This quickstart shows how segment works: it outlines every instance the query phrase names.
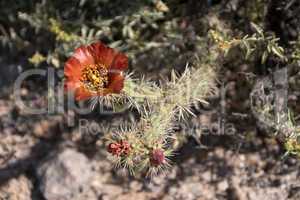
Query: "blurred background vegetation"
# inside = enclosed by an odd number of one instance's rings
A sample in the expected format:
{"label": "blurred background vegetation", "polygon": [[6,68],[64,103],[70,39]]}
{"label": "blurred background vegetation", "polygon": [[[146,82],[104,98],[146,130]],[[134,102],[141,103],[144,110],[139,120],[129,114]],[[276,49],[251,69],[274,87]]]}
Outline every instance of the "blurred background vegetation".
{"label": "blurred background vegetation", "polygon": [[81,44],[86,44],[98,40],[127,53],[130,57],[131,65],[137,70],[144,68],[150,71],[173,67],[185,66],[186,62],[194,55],[201,53],[204,41],[210,28],[218,28],[231,34],[243,36],[251,33],[250,22],[253,22],[275,33],[287,47],[292,40],[297,41],[299,29],[297,25],[299,18],[296,10],[298,2],[283,1],[279,3],[277,1],[265,0],[226,1],[216,0],[142,0],[125,1],[119,0],[100,0],[56,1],[38,0],[26,1],[17,0],[10,2],[4,1],[0,3],[1,8],[0,15],[0,30],[1,52],[6,53],[5,59],[14,62],[28,62],[36,66],[45,62],[57,68],[62,67],[66,56],[70,55],[73,49]]}
{"label": "blurred background vegetation", "polygon": [[46,63],[57,68],[61,68],[66,57],[70,55],[75,47],[98,40],[127,53],[130,57],[131,67],[135,70],[159,71],[165,74],[168,68],[182,68],[194,55],[201,54],[207,40],[208,29],[216,28],[229,33],[235,32],[241,35],[250,31],[250,21],[264,26],[269,4],[269,0],[241,1],[200,0],[172,0],[162,1],[158,0],[128,1],[116,0],[112,1],[108,0],[50,1],[45,0],[37,1],[25,1],[17,0],[10,2],[2,1],[0,15],[0,30],[1,52],[6,54],[5,58],[10,62],[16,62],[27,63],[26,66],[36,66]]}

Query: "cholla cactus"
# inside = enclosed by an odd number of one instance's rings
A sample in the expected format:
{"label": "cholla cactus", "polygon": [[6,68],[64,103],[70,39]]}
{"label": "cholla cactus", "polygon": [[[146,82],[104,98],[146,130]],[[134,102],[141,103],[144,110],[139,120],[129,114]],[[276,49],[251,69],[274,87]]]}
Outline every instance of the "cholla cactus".
{"label": "cholla cactus", "polygon": [[136,171],[141,172],[148,169],[148,174],[151,175],[158,172],[159,170],[166,169],[170,166],[170,162],[168,158],[172,155],[172,151],[168,150],[167,142],[164,138],[150,137],[146,137],[147,130],[152,128],[145,125],[144,126],[134,128],[136,129],[125,130],[121,130],[117,133],[113,133],[109,135],[108,141],[107,150],[110,155],[111,160],[115,163],[117,167],[121,167],[128,168],[131,173],[135,174]]}
{"label": "cholla cactus", "polygon": [[83,46],[76,49],[74,55],[66,62],[65,69],[65,77],[66,75],[65,88],[69,91],[74,91],[76,100],[82,100],[91,99],[93,107],[97,101],[101,104],[110,105],[115,109],[115,105],[134,108],[139,111],[141,118],[139,121],[129,127],[123,127],[106,137],[108,141],[107,150],[113,159],[117,166],[121,166],[127,168],[133,173],[137,171],[144,172],[146,170],[148,175],[152,175],[170,166],[169,157],[173,155],[174,150],[172,144],[176,139],[173,135],[174,126],[179,120],[184,119],[189,115],[193,115],[191,108],[193,104],[200,102],[205,102],[204,99],[214,91],[214,81],[216,77],[215,72],[211,66],[207,64],[194,63],[194,67],[189,68],[188,65],[182,75],[178,75],[173,71],[169,81],[162,82],[159,86],[144,80],[134,80],[129,75],[125,76],[123,70],[127,68],[127,57],[123,54],[116,51],[100,43],[95,43],[88,46]]}
{"label": "cholla cactus", "polygon": [[[143,107],[141,120],[135,125],[131,129],[114,134],[109,137],[109,141],[108,148],[117,146],[119,151],[121,151],[121,142],[126,141],[130,146],[129,154],[117,154],[110,150],[109,153],[113,156],[117,166],[121,166],[129,168],[131,172],[140,171],[147,171],[149,176],[161,171],[167,170],[170,165],[169,157],[173,155],[174,150],[172,145],[176,139],[173,135],[174,125],[180,120],[189,115],[193,115],[191,108],[192,105],[199,102],[205,102],[203,99],[214,91],[214,87],[215,73],[212,67],[208,65],[200,66],[196,64],[195,68],[186,68],[185,72],[180,76],[173,72],[171,80],[161,84],[161,88],[156,86],[152,88],[148,85],[144,91],[142,83],[140,90],[137,85],[132,83],[139,93],[138,96],[150,94],[156,98],[148,98],[144,96],[147,106]],[[138,108],[141,107],[141,102],[139,97],[136,102],[132,105],[138,105]],[[130,91],[130,86],[124,88],[124,92]],[[135,96],[129,98],[135,101]]]}

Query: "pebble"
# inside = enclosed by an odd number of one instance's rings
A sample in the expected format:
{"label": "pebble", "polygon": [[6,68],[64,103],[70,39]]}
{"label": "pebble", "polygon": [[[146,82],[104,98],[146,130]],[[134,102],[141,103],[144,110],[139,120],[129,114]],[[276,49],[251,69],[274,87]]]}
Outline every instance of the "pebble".
{"label": "pebble", "polygon": [[40,189],[44,196],[48,200],[61,200],[78,199],[82,190],[87,187],[88,187],[92,176],[92,172],[90,163],[88,159],[83,154],[76,151],[72,149],[66,149],[58,154],[52,157],[50,157],[39,167],[38,172],[38,176],[40,184]]}

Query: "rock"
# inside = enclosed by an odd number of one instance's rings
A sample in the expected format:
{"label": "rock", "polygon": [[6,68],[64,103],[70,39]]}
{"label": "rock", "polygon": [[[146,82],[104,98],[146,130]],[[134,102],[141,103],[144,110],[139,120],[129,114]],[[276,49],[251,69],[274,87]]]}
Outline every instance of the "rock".
{"label": "rock", "polygon": [[47,120],[43,120],[39,123],[36,123],[33,128],[33,134],[38,137],[48,137],[48,131],[50,127],[50,125],[48,121]]}
{"label": "rock", "polygon": [[58,116],[56,116],[48,119],[44,119],[33,125],[33,132],[34,136],[35,136],[39,138],[44,138],[48,139],[52,137],[56,134],[57,134],[59,126],[59,122],[63,121],[62,120],[62,117]]}
{"label": "rock", "polygon": [[79,199],[79,196],[83,196],[80,192],[85,190],[89,185],[92,174],[91,165],[88,159],[82,154],[72,149],[66,149],[57,155],[51,158],[44,162],[38,170],[38,177],[40,181],[40,189],[44,196],[48,200],[60,200]]}
{"label": "rock", "polygon": [[123,191],[122,187],[121,187],[117,185],[110,184],[107,184],[103,185],[102,191],[102,195],[104,196],[115,197],[121,195]]}
{"label": "rock", "polygon": [[135,181],[130,182],[130,183],[129,187],[130,185],[130,190],[136,192],[141,191],[143,186],[141,183],[142,182]]}
{"label": "rock", "polygon": [[182,196],[187,198],[188,199],[192,199],[196,197],[200,197],[203,191],[203,185],[201,183],[197,182],[190,182],[186,183],[187,182],[183,183],[182,183],[180,188],[182,193]]}
{"label": "rock", "polygon": [[154,198],[156,197],[150,193],[144,192],[132,192],[130,193],[126,193],[121,195],[116,198],[112,198],[112,200],[126,200],[130,199],[143,200],[156,199],[158,198]]}
{"label": "rock", "polygon": [[[13,164],[12,165],[20,160],[28,158],[30,155],[30,150],[34,145],[34,141],[32,140],[31,139],[29,135],[22,136],[18,135],[13,135],[9,133],[1,133],[0,136],[0,168],[4,168],[11,164]],[[24,164],[21,168],[25,167]]]}
{"label": "rock", "polygon": [[31,193],[32,185],[30,181],[24,176],[20,176],[20,177],[16,179],[12,179],[7,183],[3,186],[1,186],[0,191],[0,199],[19,200],[31,200]]}
{"label": "rock", "polygon": [[217,185],[218,190],[220,191],[224,191],[228,189],[229,185],[227,180],[222,180],[224,181],[219,182]]}
{"label": "rock", "polygon": [[8,102],[3,101],[5,100],[0,100],[0,117],[2,117],[9,114],[9,113],[11,109],[11,107]]}

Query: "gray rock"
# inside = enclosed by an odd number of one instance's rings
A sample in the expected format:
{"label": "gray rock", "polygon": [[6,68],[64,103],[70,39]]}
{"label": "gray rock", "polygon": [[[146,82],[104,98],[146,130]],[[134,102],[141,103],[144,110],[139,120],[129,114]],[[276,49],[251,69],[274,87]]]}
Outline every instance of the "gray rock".
{"label": "gray rock", "polygon": [[92,176],[91,166],[89,160],[82,154],[72,149],[66,149],[57,155],[51,158],[44,162],[38,170],[38,175],[40,182],[40,189],[44,196],[48,200],[58,200],[79,199],[78,197],[82,195],[81,191],[85,190],[85,188],[89,186],[89,183]]}

